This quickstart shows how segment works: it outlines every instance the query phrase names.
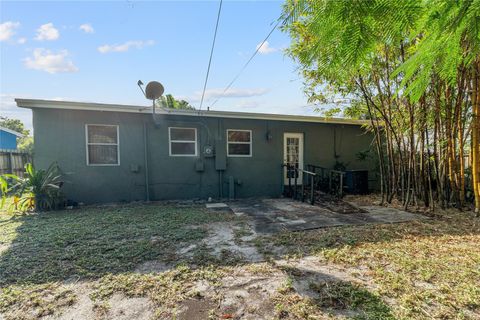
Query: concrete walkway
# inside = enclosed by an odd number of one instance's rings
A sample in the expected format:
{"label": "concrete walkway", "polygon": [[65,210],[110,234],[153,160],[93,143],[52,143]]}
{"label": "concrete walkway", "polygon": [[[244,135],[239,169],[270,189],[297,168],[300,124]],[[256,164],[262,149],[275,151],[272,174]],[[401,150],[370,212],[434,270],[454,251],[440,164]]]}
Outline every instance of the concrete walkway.
{"label": "concrete walkway", "polygon": [[409,213],[398,209],[375,206],[358,207],[364,212],[356,213],[339,213],[323,207],[295,201],[291,199],[284,198],[282,199],[245,199],[228,202],[227,204],[235,214],[240,216],[245,215],[251,218],[251,223],[257,233],[264,234],[270,234],[285,230],[296,231],[338,226],[372,224],[379,223],[395,223],[423,219],[427,219],[423,215]]}

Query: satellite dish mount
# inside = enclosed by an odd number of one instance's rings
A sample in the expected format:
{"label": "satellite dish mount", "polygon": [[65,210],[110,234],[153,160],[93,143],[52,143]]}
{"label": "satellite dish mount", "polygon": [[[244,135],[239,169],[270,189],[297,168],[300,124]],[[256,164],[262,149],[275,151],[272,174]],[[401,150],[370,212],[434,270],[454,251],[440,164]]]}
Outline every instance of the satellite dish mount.
{"label": "satellite dish mount", "polygon": [[152,81],[147,84],[145,90],[145,92],[142,87],[143,83],[140,79],[137,83],[137,84],[140,88],[144,94],[144,95],[147,99],[152,100],[152,112],[154,116],[155,114],[155,101],[160,98],[163,94],[164,92],[164,88],[162,84],[156,81]]}

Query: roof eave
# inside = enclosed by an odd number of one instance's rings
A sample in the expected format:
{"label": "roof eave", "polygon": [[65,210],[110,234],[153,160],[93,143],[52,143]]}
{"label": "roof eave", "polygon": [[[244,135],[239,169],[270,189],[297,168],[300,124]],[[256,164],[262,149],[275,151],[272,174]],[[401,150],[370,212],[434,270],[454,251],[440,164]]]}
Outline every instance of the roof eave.
{"label": "roof eave", "polygon": [[[208,117],[265,120],[290,121],[306,122],[353,125],[366,125],[371,123],[367,120],[358,120],[338,118],[332,118],[308,116],[259,113],[233,112],[235,111],[191,110],[156,108],[158,114],[169,115],[200,116]],[[62,101],[53,100],[21,99],[15,99],[18,107],[25,108],[51,108],[71,110],[105,111],[110,112],[150,113],[152,112],[152,106],[141,106],[97,103]]]}
{"label": "roof eave", "polygon": [[0,130],[7,132],[21,138],[22,137],[23,137],[25,136],[21,133],[15,131],[8,128],[7,128],[0,126]]}

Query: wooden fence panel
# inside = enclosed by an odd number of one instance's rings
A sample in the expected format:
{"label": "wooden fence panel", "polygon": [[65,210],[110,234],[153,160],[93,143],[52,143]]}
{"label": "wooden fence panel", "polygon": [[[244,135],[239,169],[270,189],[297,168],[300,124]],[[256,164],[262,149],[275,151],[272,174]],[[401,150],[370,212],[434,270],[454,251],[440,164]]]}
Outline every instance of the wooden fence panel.
{"label": "wooden fence panel", "polygon": [[0,150],[0,174],[12,173],[18,176],[24,177],[24,167],[26,163],[31,163],[33,159],[30,154],[18,151],[12,150]]}

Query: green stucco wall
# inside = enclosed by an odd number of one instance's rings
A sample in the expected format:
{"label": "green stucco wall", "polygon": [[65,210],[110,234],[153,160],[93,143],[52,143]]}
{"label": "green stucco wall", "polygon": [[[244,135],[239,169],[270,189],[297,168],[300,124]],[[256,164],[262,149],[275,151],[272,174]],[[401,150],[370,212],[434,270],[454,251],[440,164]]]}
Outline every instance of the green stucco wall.
{"label": "green stucco wall", "polygon": [[[280,196],[282,180],[280,165],[283,161],[283,133],[304,133],[304,163],[332,168],[335,162],[334,147],[341,162],[348,164],[347,169],[373,169],[373,161],[358,161],[357,153],[371,148],[372,136],[364,131],[360,126],[286,121],[200,117],[169,115],[158,116],[158,125],[153,124],[152,115],[116,112],[85,111],[33,108],[33,117],[35,140],[35,166],[46,169],[55,160],[66,174],[64,190],[68,198],[79,202],[90,203],[145,200],[144,122],[147,126],[148,176],[151,200],[171,199],[218,198],[222,188],[224,197],[228,197],[228,185],[226,181],[230,175],[242,183],[236,186],[236,197]],[[120,166],[87,166],[85,124],[119,124]],[[226,147],[226,129],[252,129],[252,157],[227,157],[227,166],[220,183],[220,174],[215,168],[215,158],[203,156],[203,147],[208,144],[222,148]],[[197,127],[198,139],[198,157],[169,157],[168,127]],[[196,171],[196,162],[203,162],[204,171]],[[133,172],[132,167],[138,166],[140,170]],[[267,140],[267,132],[272,136]],[[226,150],[216,150],[220,154]]]}

